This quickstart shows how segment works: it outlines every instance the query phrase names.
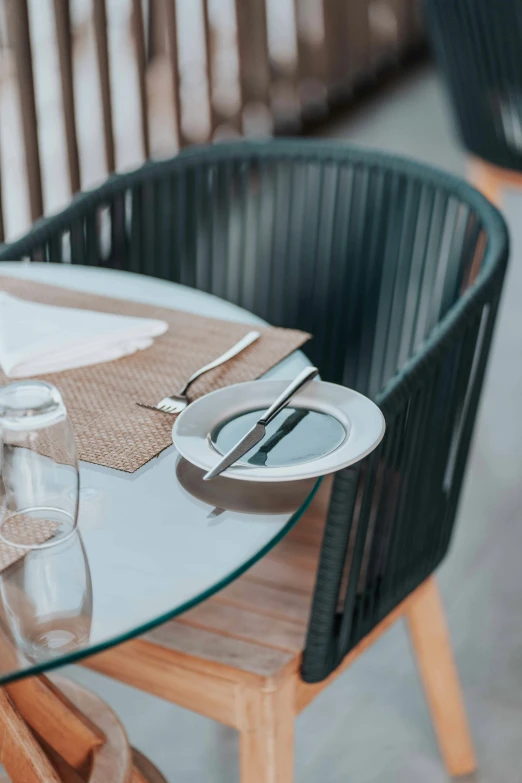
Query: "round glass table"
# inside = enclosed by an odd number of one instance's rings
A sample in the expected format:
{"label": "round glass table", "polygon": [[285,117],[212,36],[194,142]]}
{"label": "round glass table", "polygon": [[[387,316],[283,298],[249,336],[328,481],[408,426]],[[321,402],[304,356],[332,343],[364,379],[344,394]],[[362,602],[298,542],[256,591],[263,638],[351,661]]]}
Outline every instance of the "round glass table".
{"label": "round glass table", "polygon": [[[78,534],[61,544],[30,553],[15,566],[15,576],[0,575],[5,645],[0,658],[0,684],[59,666],[125,641],[190,608],[226,585],[259,559],[284,536],[308,506],[318,484],[316,480],[260,490],[259,485],[219,478],[211,483],[201,481],[202,472],[190,466],[172,446],[133,474],[82,462],[80,466],[81,495]],[[98,294],[104,294],[250,324],[264,323],[253,315],[215,297],[168,282],[120,271],[56,264],[1,263],[0,273]],[[48,602],[46,622],[53,628],[57,646],[43,654],[31,650],[30,638],[35,632],[19,614],[20,590],[33,592],[35,600]],[[292,378],[310,362],[298,351],[263,377]]]}

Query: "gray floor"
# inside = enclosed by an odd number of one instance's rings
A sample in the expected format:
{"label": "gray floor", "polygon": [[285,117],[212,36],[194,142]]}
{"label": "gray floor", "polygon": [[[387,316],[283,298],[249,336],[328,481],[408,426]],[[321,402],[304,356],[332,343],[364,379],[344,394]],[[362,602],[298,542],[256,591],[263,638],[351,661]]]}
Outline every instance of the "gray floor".
{"label": "gray floor", "polygon": [[[439,573],[481,770],[471,779],[477,783],[519,783],[522,779],[522,655],[522,511],[520,483],[522,472],[522,418],[518,411],[522,387],[522,267],[517,263],[522,231],[513,237],[513,255],[460,514],[458,530],[450,555]],[[403,627],[398,624],[299,717],[297,728],[297,782],[302,783],[350,781],[357,783],[438,783],[448,780],[442,766]],[[233,782],[238,779],[236,733],[189,712],[77,668],[69,671],[112,704],[124,721],[132,741],[155,761],[171,783],[199,781]],[[453,135],[448,112],[438,81],[430,68],[423,68],[377,101],[332,126],[328,136],[407,154],[463,174],[466,161]],[[519,197],[511,196],[506,203],[513,228]]]}

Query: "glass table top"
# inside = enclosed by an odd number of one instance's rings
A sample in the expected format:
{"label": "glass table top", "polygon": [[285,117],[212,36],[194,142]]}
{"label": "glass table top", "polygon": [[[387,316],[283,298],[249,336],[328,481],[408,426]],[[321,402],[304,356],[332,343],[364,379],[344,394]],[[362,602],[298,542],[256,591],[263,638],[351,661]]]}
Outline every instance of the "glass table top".
{"label": "glass table top", "polygon": [[[265,554],[288,531],[306,509],[318,484],[315,480],[268,486],[219,478],[210,483],[202,481],[202,472],[183,459],[172,446],[133,474],[80,462],[81,495],[78,534],[48,549],[34,550],[0,574],[0,684],[68,663],[131,638],[184,611],[225,586]],[[1,262],[0,273],[100,294],[104,294],[251,324],[264,323],[252,314],[210,295],[153,278],[118,271],[75,266]],[[283,379],[292,378],[310,362],[298,351],[264,376]],[[38,642],[39,634],[46,634],[45,654]]]}

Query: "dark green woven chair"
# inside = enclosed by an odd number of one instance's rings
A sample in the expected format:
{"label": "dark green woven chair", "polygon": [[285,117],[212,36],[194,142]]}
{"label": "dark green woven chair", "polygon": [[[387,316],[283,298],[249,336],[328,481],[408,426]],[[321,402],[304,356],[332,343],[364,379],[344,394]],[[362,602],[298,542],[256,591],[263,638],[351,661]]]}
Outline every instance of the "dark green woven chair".
{"label": "dark green woven chair", "polygon": [[[449,91],[463,143],[472,155],[497,167],[522,173],[522,4],[517,0],[423,0],[426,23],[440,67]],[[488,183],[494,172],[474,174],[478,183],[494,200],[498,200],[493,183]],[[522,175],[517,184],[522,187]]]}
{"label": "dark green woven chair", "polygon": [[63,213],[37,224],[25,238],[0,250],[0,260],[22,259],[113,267],[160,277],[216,294],[251,311],[274,324],[308,330],[315,336],[306,351],[325,379],[358,389],[378,402],[387,420],[387,433],[380,447],[365,461],[336,475],[321,550],[300,676],[308,683],[320,681],[340,665],[346,655],[432,574],[449,548],[508,255],[507,227],[497,210],[465,182],[427,167],[388,156],[350,149],[340,144],[275,141],[190,149],[171,161],[150,163],[135,172],[111,178],[98,190],[78,196]]}

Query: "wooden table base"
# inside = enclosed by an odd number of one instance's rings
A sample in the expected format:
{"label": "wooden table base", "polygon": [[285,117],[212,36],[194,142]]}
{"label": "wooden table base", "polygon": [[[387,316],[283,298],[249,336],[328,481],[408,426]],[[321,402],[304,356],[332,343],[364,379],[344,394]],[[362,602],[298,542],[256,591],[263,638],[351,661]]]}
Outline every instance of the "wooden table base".
{"label": "wooden table base", "polygon": [[99,697],[75,683],[58,676],[49,679],[43,675],[11,684],[0,690],[0,761],[8,776],[0,777],[0,783],[109,783],[167,783],[160,772],[139,752],[130,747],[126,733],[117,716]]}

